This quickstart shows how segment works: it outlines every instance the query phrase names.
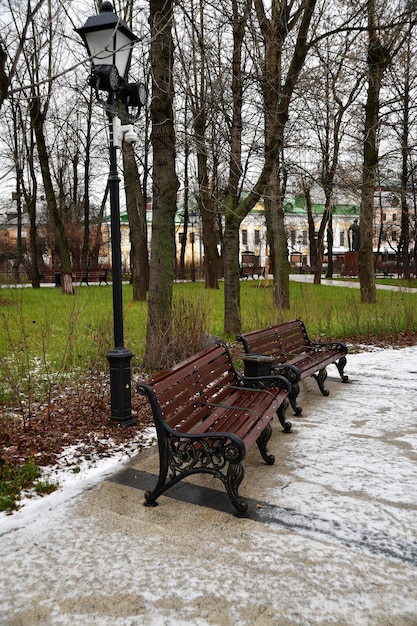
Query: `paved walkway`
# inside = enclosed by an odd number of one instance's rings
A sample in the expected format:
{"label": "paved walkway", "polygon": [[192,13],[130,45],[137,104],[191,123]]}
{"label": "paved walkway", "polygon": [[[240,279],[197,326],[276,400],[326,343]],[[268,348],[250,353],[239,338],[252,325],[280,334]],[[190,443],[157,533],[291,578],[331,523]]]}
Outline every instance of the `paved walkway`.
{"label": "paved walkway", "polygon": [[143,490],[155,480],[159,460],[155,446],[133,458],[129,464],[75,498],[58,505],[53,494],[44,500],[44,509],[16,518],[15,528],[0,518],[0,625],[5,626],[172,626],[275,626],[286,625],[406,626],[417,625],[417,386],[417,347],[355,354],[348,357],[349,384],[341,384],[335,368],[329,368],[329,397],[321,397],[313,380],[303,382],[300,397],[304,418],[292,418],[294,434],[283,434],[276,421],[270,448],[277,460],[275,466],[266,466],[253,448],[245,462],[246,473],[240,492],[249,499],[251,519],[237,519],[220,483],[211,477],[199,477],[161,497],[158,508],[143,507]]}
{"label": "paved walkway", "polygon": [[[337,277],[333,279],[326,279],[322,278],[321,284],[326,285],[346,287],[359,289],[360,286],[359,281],[339,280]],[[378,282],[376,285],[377,290],[402,291],[406,293],[416,293],[417,289],[401,286],[396,286],[384,284]],[[290,280],[296,282],[314,282],[314,276],[310,274],[290,274]]]}

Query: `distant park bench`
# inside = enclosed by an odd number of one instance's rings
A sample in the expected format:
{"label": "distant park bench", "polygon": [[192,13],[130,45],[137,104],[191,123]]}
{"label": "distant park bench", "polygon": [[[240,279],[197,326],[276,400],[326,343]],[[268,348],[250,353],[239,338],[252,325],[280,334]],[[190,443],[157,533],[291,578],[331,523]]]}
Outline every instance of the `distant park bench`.
{"label": "distant park bench", "polygon": [[247,504],[239,495],[238,488],[244,476],[242,462],[248,449],[256,443],[262,457],[268,465],[273,465],[275,458],[267,453],[267,444],[272,434],[271,421],[277,413],[285,432],[291,432],[291,424],[285,420],[286,400],[290,387],[289,381],[281,376],[272,375],[248,379],[238,374],[233,365],[229,352],[222,343],[204,350],[156,376],[149,381],[138,383],[137,391],[143,395],[147,395],[152,411],[157,433],[159,452],[159,478],[153,491],[145,493],[145,506],[156,506],[158,497],[182,479],[196,473],[212,474],[221,480],[239,516],[246,516]]}
{"label": "distant park bench", "polygon": [[241,262],[240,275],[241,278],[246,278],[251,277],[252,279],[256,276],[259,278],[264,275],[265,269],[260,263],[260,256],[250,253],[243,253]]}
{"label": "distant park bench", "polygon": [[385,278],[395,276],[399,277],[403,275],[403,267],[402,263],[399,263],[391,261],[381,261],[375,263],[375,276],[382,276]]}
{"label": "distant park bench", "polygon": [[72,272],[73,280],[80,283],[80,284],[85,283],[88,287],[90,282],[95,282],[108,284],[108,268],[97,268],[99,269],[76,270]]}
{"label": "distant park bench", "polygon": [[[75,270],[72,271],[72,277],[74,282],[78,282],[80,285],[84,283],[89,287],[89,282],[95,282],[108,284],[108,276],[109,270],[106,268],[97,268],[99,269]],[[61,286],[61,273],[59,270],[45,269],[40,273],[41,282],[55,282],[55,286]]]}
{"label": "distant park bench", "polygon": [[276,373],[284,376],[291,382],[291,390],[289,398],[292,407],[296,415],[301,415],[302,409],[296,405],[296,401],[299,391],[299,380],[312,376],[316,381],[322,394],[326,396],[330,393],[323,387],[327,376],[326,366],[335,363],[342,381],[347,383],[348,377],[343,373],[346,362],[347,346],[340,342],[316,342],[309,339],[304,323],[299,318],[279,325],[237,336],[238,340],[242,342],[246,354],[268,355],[273,357],[272,370]]}

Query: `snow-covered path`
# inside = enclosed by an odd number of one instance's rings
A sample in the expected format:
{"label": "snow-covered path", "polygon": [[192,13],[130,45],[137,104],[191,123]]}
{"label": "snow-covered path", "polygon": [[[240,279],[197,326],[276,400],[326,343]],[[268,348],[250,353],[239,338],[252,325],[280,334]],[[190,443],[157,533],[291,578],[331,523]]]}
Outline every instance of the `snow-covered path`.
{"label": "snow-covered path", "polygon": [[304,418],[295,418],[288,412],[294,433],[285,436],[276,422],[269,450],[277,457],[275,466],[265,466],[254,449],[245,461],[246,475],[240,491],[255,503],[253,519],[243,520],[209,506],[190,503],[198,483],[227,500],[221,485],[212,478],[200,477],[183,498],[161,497],[159,508],[143,508],[143,476],[157,473],[158,461],[155,445],[123,466],[116,456],[101,473],[89,471],[77,485],[69,484],[56,494],[26,504],[16,516],[0,518],[0,624],[6,626],[74,626],[245,625],[417,625],[417,346],[398,350],[378,350],[349,355],[346,370],[351,383],[342,385],[334,367],[329,367],[329,398],[321,397],[314,381],[303,382],[300,397]]}

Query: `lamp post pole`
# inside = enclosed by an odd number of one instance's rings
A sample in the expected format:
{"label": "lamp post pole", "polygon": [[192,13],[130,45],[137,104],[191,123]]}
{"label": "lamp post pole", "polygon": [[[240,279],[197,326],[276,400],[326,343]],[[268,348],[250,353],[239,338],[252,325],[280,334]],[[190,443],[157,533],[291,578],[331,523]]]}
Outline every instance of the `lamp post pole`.
{"label": "lamp post pole", "polygon": [[[118,18],[111,2],[105,0],[98,15],[89,17],[84,25],[76,30],[83,40],[92,63],[89,83],[95,90],[97,100],[107,113],[110,130],[110,168],[108,181],[110,200],[112,264],[114,347],[107,355],[110,369],[111,419],[123,427],[135,424],[131,408],[131,379],[130,364],[133,354],[124,346],[123,327],[122,275],[121,249],[119,179],[117,167],[117,150],[122,148],[123,140],[133,144],[137,137],[132,124],[122,125],[120,117],[120,107],[124,107],[125,115],[129,120],[128,109],[137,109],[137,116],[146,102],[146,86],[141,83],[128,83],[127,78],[129,70],[133,45],[138,39],[132,32],[124,21]],[[107,93],[108,101],[102,100],[101,92]]]}
{"label": "lamp post pole", "polygon": [[121,244],[120,219],[120,201],[119,188],[120,180],[117,167],[117,150],[114,139],[114,119],[109,115],[110,125],[110,168],[108,181],[109,187],[111,227],[112,264],[113,315],[114,335],[114,348],[107,354],[110,370],[111,419],[123,426],[130,426],[135,424],[131,409],[131,378],[130,363],[133,355],[124,345],[123,310],[122,287]]}

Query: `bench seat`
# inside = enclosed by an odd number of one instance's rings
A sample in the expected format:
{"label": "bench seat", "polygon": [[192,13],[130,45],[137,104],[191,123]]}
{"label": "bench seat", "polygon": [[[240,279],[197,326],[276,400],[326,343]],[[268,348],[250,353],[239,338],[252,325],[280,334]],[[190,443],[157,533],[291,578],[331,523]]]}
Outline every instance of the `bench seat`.
{"label": "bench seat", "polygon": [[239,495],[238,490],[244,476],[243,461],[247,450],[256,443],[262,457],[268,465],[273,465],[275,458],[267,452],[267,445],[272,433],[271,420],[277,415],[285,433],[291,431],[291,424],[285,420],[285,413],[288,403],[286,399],[290,389],[288,381],[282,376],[272,375],[268,377],[245,377],[237,374],[226,346],[219,344],[204,350],[147,381],[138,383],[137,391],[148,397],[157,431],[160,467],[158,481],[153,491],[145,493],[145,505],[156,506],[158,497],[177,482],[194,473],[210,473],[221,479],[238,516],[247,516],[247,503]]}

